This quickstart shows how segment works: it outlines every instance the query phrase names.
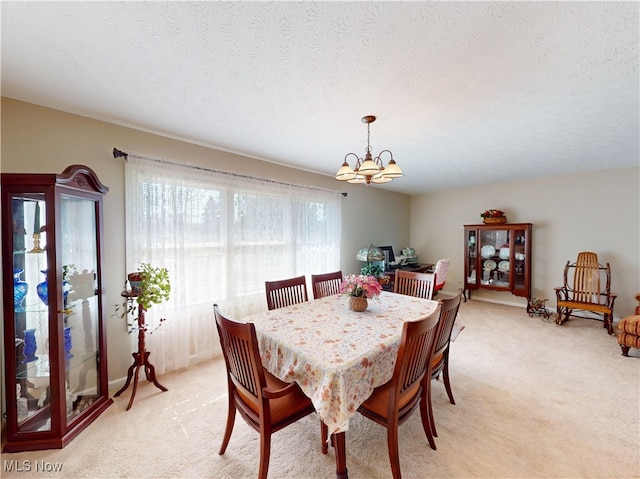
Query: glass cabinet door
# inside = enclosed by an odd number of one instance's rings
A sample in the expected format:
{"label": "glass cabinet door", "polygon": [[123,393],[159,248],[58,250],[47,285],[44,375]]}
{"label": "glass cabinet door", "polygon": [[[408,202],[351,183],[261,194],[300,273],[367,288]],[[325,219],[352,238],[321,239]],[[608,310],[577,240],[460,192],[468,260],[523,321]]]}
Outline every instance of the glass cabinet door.
{"label": "glass cabinet door", "polygon": [[[13,195],[13,286],[16,380],[16,412],[19,432],[34,431],[46,431],[51,429],[50,387],[51,377],[51,360],[55,361],[58,348],[52,347],[50,339],[50,313],[63,320],[57,336],[62,335],[64,366],[64,391],[59,398],[64,404],[67,422],[73,420],[100,395],[98,376],[99,312],[97,280],[98,259],[95,206],[92,200],[63,194],[60,201],[61,249],[61,272],[49,272],[47,253],[47,205],[43,194],[30,194],[26,196]],[[55,297],[62,294],[62,303]],[[34,231],[30,236],[26,231]]]}
{"label": "glass cabinet door", "polygon": [[476,265],[477,263],[477,245],[476,230],[467,230],[465,239],[466,243],[466,263],[465,267],[466,281],[467,285],[475,285],[478,279],[478,273]]}
{"label": "glass cabinet door", "polygon": [[480,282],[483,285],[491,285],[495,287],[500,287],[509,288],[510,282],[510,278],[509,274],[510,268],[509,259],[510,259],[509,236],[509,231],[501,229],[495,229],[491,230],[479,230],[479,248],[481,259],[481,266],[482,270]]}
{"label": "glass cabinet door", "polygon": [[14,194],[11,199],[13,215],[13,318],[15,351],[15,383],[16,413],[19,431],[46,431],[51,429],[51,412],[48,407],[50,384],[48,296],[46,240],[46,226],[43,222],[47,212],[43,194],[32,194],[26,195]]}
{"label": "glass cabinet door", "polygon": [[528,279],[530,274],[528,270],[529,266],[527,255],[527,239],[529,235],[527,230],[523,229],[519,229],[517,230],[512,230],[513,238],[511,242],[513,251],[511,261],[513,272],[513,289],[521,293],[521,295],[528,295],[529,283]]}
{"label": "glass cabinet door", "polygon": [[62,235],[60,239],[61,249],[63,307],[62,311],[65,367],[65,392],[63,397],[68,421],[73,420],[100,395],[98,360],[99,308],[97,276],[98,264],[98,247],[97,243],[95,204],[93,200],[62,194],[60,203],[61,207],[60,220]]}

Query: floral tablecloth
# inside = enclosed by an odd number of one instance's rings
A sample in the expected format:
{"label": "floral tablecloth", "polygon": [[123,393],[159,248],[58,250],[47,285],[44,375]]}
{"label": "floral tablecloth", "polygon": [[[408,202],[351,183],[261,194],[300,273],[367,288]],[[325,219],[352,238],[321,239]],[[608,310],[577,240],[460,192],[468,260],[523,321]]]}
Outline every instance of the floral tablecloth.
{"label": "floral tablecloth", "polygon": [[403,322],[422,319],[434,311],[438,302],[386,292],[382,292],[379,298],[368,300],[369,306],[365,312],[353,312],[348,307],[348,296],[332,296],[245,317],[242,321],[255,323],[263,365],[273,374],[286,382],[296,381],[307,396],[311,398],[318,414],[328,427],[330,434],[347,430],[350,417],[355,414],[359,405],[370,396],[374,388],[390,380],[392,376],[400,340]]}

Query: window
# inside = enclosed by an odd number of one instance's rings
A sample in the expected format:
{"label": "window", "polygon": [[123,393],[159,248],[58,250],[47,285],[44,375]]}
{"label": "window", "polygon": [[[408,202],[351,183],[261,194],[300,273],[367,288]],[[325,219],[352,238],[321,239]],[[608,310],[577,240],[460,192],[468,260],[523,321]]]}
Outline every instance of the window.
{"label": "window", "polygon": [[[147,316],[168,318],[152,337],[156,341],[163,335],[180,344],[180,364],[159,368],[159,372],[191,364],[202,356],[211,357],[211,348],[217,351],[218,341],[212,314],[212,303],[218,303],[227,315],[236,319],[266,309],[264,282],[305,274],[339,270],[340,246],[340,193],[263,180],[160,161],[129,157],[126,164],[126,195],[127,271],[133,271],[137,264],[143,261],[169,269],[172,285],[171,300],[166,304],[154,306]],[[167,343],[168,356],[176,356],[176,344]],[[202,322],[207,324],[204,332],[195,325]],[[178,324],[186,321],[193,323],[188,326]],[[207,338],[202,348],[197,344]],[[154,349],[154,362],[158,353]]]}

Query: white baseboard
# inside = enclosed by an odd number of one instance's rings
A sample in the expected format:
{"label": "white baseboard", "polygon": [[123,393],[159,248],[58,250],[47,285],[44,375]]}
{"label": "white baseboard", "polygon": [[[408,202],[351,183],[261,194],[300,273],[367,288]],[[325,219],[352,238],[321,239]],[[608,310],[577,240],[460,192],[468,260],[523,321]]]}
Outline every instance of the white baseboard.
{"label": "white baseboard", "polygon": [[483,298],[470,298],[466,301],[474,300],[472,301],[480,301],[490,303],[506,305],[526,309],[526,305],[523,305],[519,303],[512,302],[505,300],[496,299],[492,299],[481,297]]}
{"label": "white baseboard", "polygon": [[126,376],[124,376],[113,380],[110,380],[108,383],[109,391],[117,392],[119,389],[123,387],[126,382]]}

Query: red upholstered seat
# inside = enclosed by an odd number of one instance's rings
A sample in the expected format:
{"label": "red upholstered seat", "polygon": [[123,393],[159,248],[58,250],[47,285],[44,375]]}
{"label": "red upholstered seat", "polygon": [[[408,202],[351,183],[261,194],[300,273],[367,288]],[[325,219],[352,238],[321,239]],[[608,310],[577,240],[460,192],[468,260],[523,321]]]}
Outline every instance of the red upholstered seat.
{"label": "red upholstered seat", "polygon": [[442,290],[445,284],[448,272],[450,262],[450,258],[445,258],[437,261],[434,271],[436,276],[434,288],[434,297],[438,291]]}

